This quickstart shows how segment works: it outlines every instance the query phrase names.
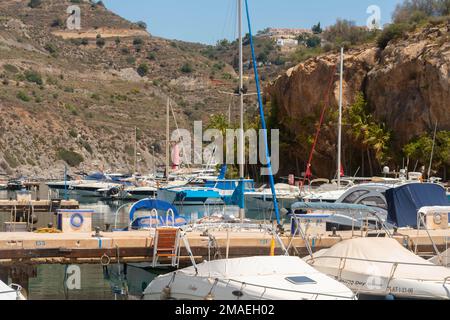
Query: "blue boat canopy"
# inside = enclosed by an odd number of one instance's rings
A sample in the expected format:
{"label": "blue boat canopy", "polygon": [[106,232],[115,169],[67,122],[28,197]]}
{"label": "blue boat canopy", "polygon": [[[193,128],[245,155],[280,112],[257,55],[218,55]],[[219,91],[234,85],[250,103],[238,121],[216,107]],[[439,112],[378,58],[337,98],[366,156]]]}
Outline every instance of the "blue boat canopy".
{"label": "blue boat canopy", "polygon": [[388,222],[400,227],[410,227],[417,228],[417,214],[420,208],[427,206],[448,206],[448,201],[445,190],[443,187],[437,184],[419,183],[415,183],[413,184],[408,184],[387,190],[386,194],[386,198],[388,206]]}
{"label": "blue boat canopy", "polygon": [[373,208],[368,206],[356,204],[337,203],[315,202],[296,202],[291,207],[292,210],[318,210],[341,211],[354,211],[365,212],[376,213],[377,211]]}
{"label": "blue boat canopy", "polygon": [[129,213],[129,217],[130,221],[134,221],[134,216],[136,212],[137,211],[141,209],[153,210],[154,209],[166,212],[171,209],[174,213],[175,216],[178,216],[179,214],[177,209],[169,203],[164,201],[153,199],[144,199],[135,203],[130,209]]}
{"label": "blue boat canopy", "polygon": [[[153,199],[144,199],[137,202],[130,208],[129,214],[130,224],[133,229],[138,229],[150,228],[156,226],[173,226],[178,227],[186,225],[187,221],[185,217],[179,215],[178,210],[173,206],[169,203],[164,201]],[[162,211],[165,213],[156,215],[154,212],[150,212],[147,216],[139,217],[135,218],[135,213],[141,209]],[[167,214],[169,210],[173,210],[173,215]]]}

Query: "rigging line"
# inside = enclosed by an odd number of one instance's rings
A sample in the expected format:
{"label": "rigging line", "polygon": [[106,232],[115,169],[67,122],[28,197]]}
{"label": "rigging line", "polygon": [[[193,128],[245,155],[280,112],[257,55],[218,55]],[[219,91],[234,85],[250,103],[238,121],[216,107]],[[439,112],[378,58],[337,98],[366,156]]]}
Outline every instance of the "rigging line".
{"label": "rigging line", "polygon": [[220,40],[224,39],[226,37],[225,34],[225,28],[226,30],[229,25],[232,14],[231,12],[232,8],[232,3],[235,1],[233,0],[229,0],[225,17],[225,19],[222,30],[221,34],[221,38]]}
{"label": "rigging line", "polygon": [[333,82],[337,68],[337,63],[332,70],[332,74],[329,85],[328,90],[325,97],[324,98],[324,105],[321,116],[319,124],[317,128],[317,129],[314,141],[309,157],[306,170],[306,173],[303,180],[303,184],[301,189],[300,191],[301,193],[308,177],[308,171],[309,173],[311,169],[311,165],[313,158],[314,152],[316,148],[318,139],[320,135],[322,125],[325,117],[325,113],[328,108],[329,100],[332,88]]}

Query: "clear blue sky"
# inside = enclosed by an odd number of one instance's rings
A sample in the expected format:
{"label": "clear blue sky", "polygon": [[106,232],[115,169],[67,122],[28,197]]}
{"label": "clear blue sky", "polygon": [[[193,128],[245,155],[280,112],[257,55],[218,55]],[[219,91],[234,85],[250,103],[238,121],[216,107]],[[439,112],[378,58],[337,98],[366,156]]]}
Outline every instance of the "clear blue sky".
{"label": "clear blue sky", "polygon": [[[215,44],[217,40],[225,38],[235,38],[236,0],[103,0],[108,8],[118,14],[134,22],[142,20],[148,24],[148,29],[153,35],[171,39]],[[369,5],[376,5],[380,7],[382,24],[390,22],[392,13],[396,5],[403,0],[249,0],[254,31],[261,30],[267,27],[292,28],[308,28],[320,21],[323,26],[333,24],[337,18],[341,18],[355,21],[359,25],[365,25],[369,16],[366,12]]]}

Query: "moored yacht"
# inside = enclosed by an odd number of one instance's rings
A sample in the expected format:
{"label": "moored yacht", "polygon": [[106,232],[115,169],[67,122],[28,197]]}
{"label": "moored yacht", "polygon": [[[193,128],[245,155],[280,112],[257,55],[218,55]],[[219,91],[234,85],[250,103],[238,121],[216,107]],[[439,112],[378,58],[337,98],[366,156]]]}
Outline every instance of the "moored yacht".
{"label": "moored yacht", "polygon": [[182,300],[186,299],[193,300],[354,300],[355,296],[347,287],[314,269],[297,257],[281,256],[274,256],[270,257],[253,257],[210,261],[160,276],[153,280],[143,293],[145,300],[162,300],[173,299]]}
{"label": "moored yacht", "polygon": [[397,240],[388,238],[356,238],[340,242],[329,249],[322,250],[304,259],[316,269],[332,277],[346,285],[356,293],[363,295],[381,297],[391,297],[401,299],[450,299],[450,269],[436,265],[416,255],[402,246]]}

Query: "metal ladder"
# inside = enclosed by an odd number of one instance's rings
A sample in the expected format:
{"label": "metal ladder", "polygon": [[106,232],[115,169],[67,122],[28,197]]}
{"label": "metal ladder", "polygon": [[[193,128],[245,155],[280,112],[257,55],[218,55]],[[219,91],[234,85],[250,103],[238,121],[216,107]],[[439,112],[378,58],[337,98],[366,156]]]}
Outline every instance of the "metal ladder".
{"label": "metal ladder", "polygon": [[[159,227],[161,228],[156,228],[155,233],[153,253],[152,268],[164,267],[178,267],[179,263],[180,247],[180,229],[172,227]],[[161,263],[160,258],[168,259],[171,263]]]}

